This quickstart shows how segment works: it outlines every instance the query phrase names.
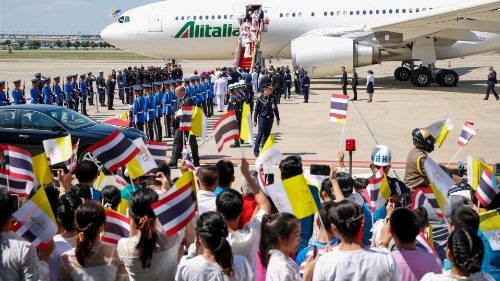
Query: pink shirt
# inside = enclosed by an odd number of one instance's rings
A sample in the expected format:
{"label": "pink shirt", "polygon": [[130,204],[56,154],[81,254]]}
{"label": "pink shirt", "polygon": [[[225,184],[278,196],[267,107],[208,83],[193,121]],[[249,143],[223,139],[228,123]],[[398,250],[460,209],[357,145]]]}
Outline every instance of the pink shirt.
{"label": "pink shirt", "polygon": [[417,248],[416,250],[400,250],[391,252],[395,260],[397,267],[399,271],[400,281],[417,281],[421,279],[425,274],[429,272],[438,273],[442,273],[442,267],[441,262],[437,256],[421,249]]}

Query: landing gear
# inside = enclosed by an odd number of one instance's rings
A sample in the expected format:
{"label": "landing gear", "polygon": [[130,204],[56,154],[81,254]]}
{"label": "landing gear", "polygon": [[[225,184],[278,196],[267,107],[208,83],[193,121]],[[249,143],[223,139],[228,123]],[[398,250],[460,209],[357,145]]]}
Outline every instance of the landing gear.
{"label": "landing gear", "polygon": [[409,80],[411,75],[411,71],[409,68],[405,67],[399,67],[395,70],[394,75],[396,80],[401,81],[407,81]]}
{"label": "landing gear", "polygon": [[410,79],[412,84],[417,87],[427,87],[431,84],[432,80],[432,74],[430,70],[427,68],[423,67],[415,70],[411,73],[411,79]]}
{"label": "landing gear", "polygon": [[436,73],[436,81],[440,86],[445,87],[456,87],[459,80],[459,76],[455,71],[446,69],[442,69]]}

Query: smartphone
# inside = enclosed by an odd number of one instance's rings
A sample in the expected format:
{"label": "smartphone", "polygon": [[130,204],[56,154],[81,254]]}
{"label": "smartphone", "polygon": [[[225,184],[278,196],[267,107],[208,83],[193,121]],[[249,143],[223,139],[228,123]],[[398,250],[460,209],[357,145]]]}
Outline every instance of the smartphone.
{"label": "smartphone", "polygon": [[318,249],[316,245],[314,245],[313,248],[313,259],[315,259],[317,257],[318,253]]}
{"label": "smartphone", "polygon": [[274,174],[270,173],[272,174],[265,174],[264,177],[266,181],[266,185],[270,185],[274,184]]}
{"label": "smartphone", "polygon": [[329,176],[331,171],[329,166],[328,165],[312,164],[310,167],[310,174],[313,175]]}
{"label": "smartphone", "polygon": [[55,169],[52,169],[52,174],[53,178],[58,178],[59,173],[63,173],[64,171],[63,169],[59,168]]}

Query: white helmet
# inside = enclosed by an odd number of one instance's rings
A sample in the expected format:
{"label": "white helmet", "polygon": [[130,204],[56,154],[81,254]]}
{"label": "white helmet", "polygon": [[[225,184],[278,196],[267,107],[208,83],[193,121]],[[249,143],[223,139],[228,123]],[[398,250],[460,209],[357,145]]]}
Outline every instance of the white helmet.
{"label": "white helmet", "polygon": [[380,166],[385,166],[390,165],[391,161],[391,152],[387,145],[377,145],[372,152],[371,161],[373,165]]}

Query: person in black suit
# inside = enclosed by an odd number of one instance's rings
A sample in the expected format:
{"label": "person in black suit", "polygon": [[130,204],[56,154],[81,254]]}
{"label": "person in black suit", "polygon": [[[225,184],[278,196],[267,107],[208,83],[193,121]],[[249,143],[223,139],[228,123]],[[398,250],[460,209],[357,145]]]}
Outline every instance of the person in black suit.
{"label": "person in black suit", "polygon": [[341,67],[342,71],[342,77],[340,83],[341,81],[342,90],[344,95],[347,95],[347,91],[348,79],[347,73],[345,69],[345,67]]}
{"label": "person in black suit", "polygon": [[357,100],[357,87],[359,84],[358,73],[357,75],[356,69],[353,69],[353,75],[351,80],[351,84],[354,96],[351,100],[353,101]]}
{"label": "person in black suit", "polygon": [[498,101],[500,98],[498,94],[495,89],[495,86],[497,82],[496,72],[491,65],[489,68],[489,72],[487,80],[487,86],[486,95],[484,99],[482,100],[488,100],[490,92],[492,92],[496,99]]}

